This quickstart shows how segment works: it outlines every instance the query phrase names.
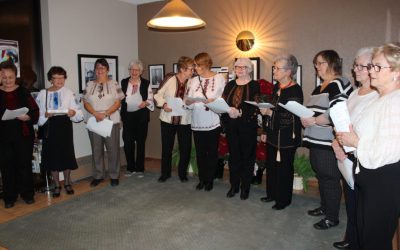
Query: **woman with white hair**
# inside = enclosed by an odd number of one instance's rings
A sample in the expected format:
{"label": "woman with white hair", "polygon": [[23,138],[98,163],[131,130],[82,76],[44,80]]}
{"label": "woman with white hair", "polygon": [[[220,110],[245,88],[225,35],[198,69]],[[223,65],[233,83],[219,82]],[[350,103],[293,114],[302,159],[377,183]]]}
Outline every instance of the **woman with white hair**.
{"label": "woman with white hair", "polygon": [[[357,120],[360,116],[364,114],[364,109],[373,101],[378,98],[378,94],[376,90],[372,88],[367,65],[371,63],[373,48],[371,47],[361,49],[357,52],[353,66],[354,75],[360,87],[351,93],[347,101],[347,105],[349,112],[351,121]],[[343,187],[346,206],[347,222],[345,236],[343,241],[335,242],[333,246],[339,249],[358,249],[358,240],[356,228],[356,199],[355,192],[351,186],[347,183],[343,183]],[[338,160],[338,166],[342,165],[352,167],[351,161],[355,161],[353,151],[346,155],[343,149],[336,140],[333,140],[332,147]],[[350,161],[346,160],[347,157]]]}
{"label": "woman with white hair", "polygon": [[261,140],[267,142],[267,163],[266,161],[267,173],[266,190],[267,196],[260,199],[264,202],[269,202],[276,201],[272,208],[276,210],[281,210],[290,205],[292,200],[292,194],[294,167],[294,158],[297,148],[301,143],[301,122],[299,118],[277,104],[281,103],[285,104],[289,101],[294,101],[303,104],[303,94],[301,86],[293,79],[297,71],[298,63],[296,58],[292,55],[281,55],[275,58],[273,71],[275,80],[279,83],[274,86],[272,98],[272,103],[275,107],[272,109],[260,109],[261,113],[265,116],[266,120],[264,130],[266,133],[261,136]]}
{"label": "woman with white hair", "polygon": [[145,153],[145,145],[148,129],[148,125],[150,118],[150,111],[154,111],[153,93],[149,81],[141,77],[143,70],[143,63],[139,60],[132,60],[129,65],[129,71],[130,77],[126,78],[121,81],[121,87],[125,97],[121,102],[121,117],[123,124],[123,131],[122,136],[124,143],[124,149],[127,162],[127,171],[125,176],[131,176],[136,173],[138,173],[138,177],[143,177]]}
{"label": "woman with white hair", "polygon": [[255,163],[257,138],[257,126],[258,128],[257,116],[259,112],[256,106],[250,105],[244,101],[256,101],[260,93],[260,88],[258,83],[251,79],[250,75],[253,71],[251,61],[247,58],[240,58],[234,63],[234,68],[237,78],[231,81],[226,85],[223,93],[223,97],[231,108],[228,114],[222,115],[222,121],[226,131],[229,148],[229,161],[230,181],[231,187],[227,194],[228,198],[234,197],[241,187],[240,199],[245,200],[249,197],[250,186]]}

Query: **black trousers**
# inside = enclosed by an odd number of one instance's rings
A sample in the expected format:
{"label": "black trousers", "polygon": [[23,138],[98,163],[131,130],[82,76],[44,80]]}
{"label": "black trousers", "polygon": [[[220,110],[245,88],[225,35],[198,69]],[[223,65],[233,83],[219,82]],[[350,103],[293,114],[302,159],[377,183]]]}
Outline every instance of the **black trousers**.
{"label": "black trousers", "polygon": [[219,127],[209,131],[193,131],[194,139],[196,150],[196,157],[198,166],[198,170],[199,180],[202,182],[213,182],[215,172],[217,168],[218,158],[218,141],[221,129],[220,127]]}
{"label": "black trousers", "polygon": [[351,189],[351,188],[344,180],[343,182],[343,188],[345,200],[346,209],[347,221],[345,237],[345,240],[349,243],[352,250],[357,250],[359,249],[358,242],[357,227],[356,222],[357,215],[356,214],[356,191]]}
{"label": "black trousers", "polygon": [[266,168],[267,172],[266,187],[267,196],[275,200],[276,204],[284,206],[290,205],[292,200],[293,186],[293,180],[294,168],[293,164],[296,151],[297,147],[291,148],[280,149],[280,162],[276,162],[277,152],[277,148],[267,144],[267,157]]}
{"label": "black trousers", "polygon": [[252,179],[254,168],[256,155],[257,135],[257,129],[253,127],[240,126],[244,124],[237,122],[237,123],[232,122],[226,127],[226,132],[229,148],[229,161],[230,183],[233,188],[237,189],[241,185],[241,190],[250,190],[251,179]]}
{"label": "black trousers", "polygon": [[161,121],[162,152],[161,172],[161,176],[166,177],[171,177],[171,168],[172,152],[175,140],[176,133],[178,138],[179,152],[179,157],[178,174],[181,179],[187,176],[187,171],[190,159],[192,140],[192,136],[191,125],[175,125],[164,122]]}
{"label": "black trousers", "polygon": [[316,174],[318,180],[320,196],[321,200],[321,206],[326,215],[326,218],[333,221],[338,221],[341,197],[342,193],[341,182],[341,174],[338,168],[337,164],[337,160],[333,151],[334,150],[329,150],[314,148],[310,148],[310,162],[312,167]]}
{"label": "black trousers", "polygon": [[364,168],[360,166],[360,172],[355,175],[355,179],[357,194],[357,225],[360,244],[360,248],[364,250],[373,250],[377,249],[384,250],[392,250],[392,239],[398,224],[400,209],[400,162],[389,164],[374,170]]}
{"label": "black trousers", "polygon": [[34,195],[32,168],[33,139],[30,137],[24,137],[21,135],[15,135],[15,137],[5,139],[0,142],[0,166],[3,185],[4,199],[5,203],[15,202],[19,193],[23,199],[32,199]]}
{"label": "black trousers", "polygon": [[126,118],[123,123],[123,129],[122,136],[124,143],[124,150],[127,162],[127,170],[133,172],[144,172],[145,148],[145,143],[147,138],[148,128],[148,122],[141,119],[140,114],[135,112],[127,112]]}

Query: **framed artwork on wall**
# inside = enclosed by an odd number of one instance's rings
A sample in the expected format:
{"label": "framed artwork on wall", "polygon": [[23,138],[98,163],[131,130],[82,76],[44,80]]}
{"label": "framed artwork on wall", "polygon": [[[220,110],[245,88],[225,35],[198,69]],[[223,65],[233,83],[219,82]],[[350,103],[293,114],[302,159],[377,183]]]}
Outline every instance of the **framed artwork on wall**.
{"label": "framed artwork on wall", "polygon": [[152,64],[154,65],[149,65],[149,79],[151,86],[151,88],[158,88],[161,82],[164,78],[165,66],[164,64]]}
{"label": "framed artwork on wall", "polygon": [[178,67],[177,63],[173,63],[173,73],[178,73]]}
{"label": "framed artwork on wall", "polygon": [[0,39],[0,62],[7,61],[12,61],[15,65],[17,68],[17,77],[21,76],[20,62],[19,55],[19,50],[18,41],[14,40],[6,40]]}
{"label": "framed artwork on wall", "polygon": [[79,92],[81,94],[86,87],[88,82],[96,79],[94,66],[97,59],[102,58],[106,59],[109,65],[108,78],[114,80],[118,82],[118,56],[102,55],[94,55],[82,54],[78,54],[78,64],[79,86]]}
{"label": "framed artwork on wall", "polygon": [[[297,71],[295,76],[293,80],[295,80],[301,87],[302,85],[302,65],[298,65]],[[274,66],[272,66],[271,77],[272,75],[272,83],[275,85],[277,82],[274,77]]]}

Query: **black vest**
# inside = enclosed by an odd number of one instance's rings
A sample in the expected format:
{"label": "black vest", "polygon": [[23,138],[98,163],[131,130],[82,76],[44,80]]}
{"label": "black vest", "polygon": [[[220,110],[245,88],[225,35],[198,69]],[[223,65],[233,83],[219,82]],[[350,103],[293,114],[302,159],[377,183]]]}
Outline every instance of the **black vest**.
{"label": "black vest", "polygon": [[[144,78],[140,78],[141,81],[139,89],[139,92],[142,97],[142,101],[146,101],[148,97],[148,89],[150,82]],[[134,112],[128,112],[131,113],[137,113],[134,115],[138,116],[139,121],[142,122],[147,122],[150,120],[150,116],[148,108],[144,108]],[[125,121],[128,115],[127,108],[126,99],[124,98],[121,102],[121,118],[123,122]],[[121,88],[125,96],[127,91],[128,86],[130,77],[126,78],[121,81]]]}

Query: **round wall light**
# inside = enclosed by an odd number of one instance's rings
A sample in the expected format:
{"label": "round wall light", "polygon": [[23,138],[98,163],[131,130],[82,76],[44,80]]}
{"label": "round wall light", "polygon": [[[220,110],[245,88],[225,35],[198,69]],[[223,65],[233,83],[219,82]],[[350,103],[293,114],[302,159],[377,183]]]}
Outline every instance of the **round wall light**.
{"label": "round wall light", "polygon": [[236,38],[236,45],[239,50],[244,51],[248,51],[252,49],[254,45],[255,39],[255,38],[252,32],[248,31],[241,31]]}

